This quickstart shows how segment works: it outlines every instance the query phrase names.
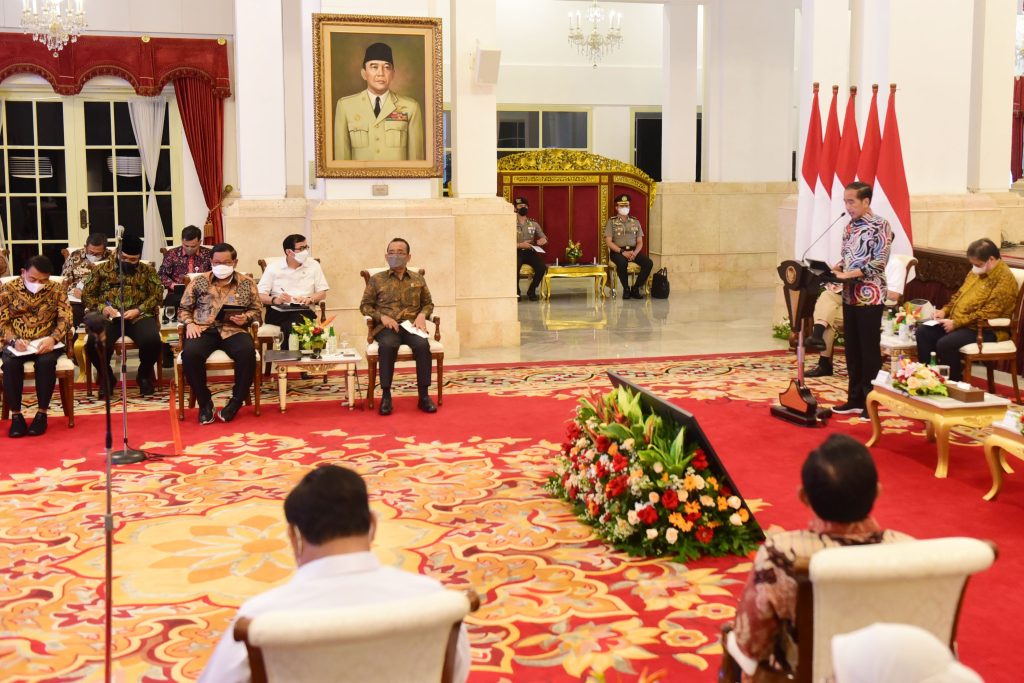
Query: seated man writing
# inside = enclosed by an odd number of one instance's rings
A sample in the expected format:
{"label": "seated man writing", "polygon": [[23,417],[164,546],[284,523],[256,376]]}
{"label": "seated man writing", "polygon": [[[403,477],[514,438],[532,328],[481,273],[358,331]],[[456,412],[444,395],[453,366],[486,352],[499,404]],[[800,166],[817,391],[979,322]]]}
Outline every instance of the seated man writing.
{"label": "seated man writing", "polygon": [[311,257],[309,244],[303,235],[293,234],[286,237],[283,242],[285,258],[270,261],[258,283],[261,302],[269,307],[266,313],[266,323],[280,327],[283,337],[281,349],[289,349],[289,338],[292,327],[306,319],[315,318],[315,312],[309,307],[325,299],[329,288],[320,264]]}
{"label": "seated man writing", "polygon": [[[284,500],[284,514],[288,525],[288,535],[298,569],[289,582],[244,602],[235,617],[251,617],[273,611],[322,608],[327,609],[379,604],[386,609],[387,604],[443,590],[442,585],[434,579],[381,565],[371,549],[375,531],[375,518],[369,507],[366,484],[357,472],[328,463],[309,471]],[[245,645],[233,639],[233,622],[221,638],[200,679],[200,683],[249,683],[250,671]],[[466,628],[463,624],[458,640],[453,680],[462,683],[469,677],[470,653]]]}
{"label": "seated man writing", "polygon": [[726,648],[743,670],[745,681],[759,668],[793,674],[798,661],[796,641],[795,606],[797,587],[793,571],[794,561],[799,557],[807,558],[823,548],[911,540],[907,535],[882,529],[870,514],[880,488],[874,463],[867,448],[847,435],[833,434],[807,457],[802,467],[799,499],[815,513],[807,529],[770,535],[757,553],[738,606],[734,630],[728,634]]}
{"label": "seated man writing", "polygon": [[[936,310],[933,315],[936,324],[922,324],[917,327],[916,336],[918,360],[928,363],[933,351],[937,354],[937,363],[950,366],[949,379],[953,381],[963,380],[959,348],[976,341],[978,323],[993,318],[1011,318],[1018,288],[1015,279],[1008,266],[1001,259],[999,249],[993,241],[983,238],[971,243],[967,249],[967,257],[973,267],[964,282],[943,309]],[[1007,331],[983,330],[983,340],[992,342],[1010,339]]]}
{"label": "seated man writing", "polygon": [[107,247],[107,235],[101,231],[89,234],[83,248],[72,251],[64,263],[61,274],[64,279],[63,286],[69,296],[75,299],[71,304],[74,328],[78,327],[84,318],[85,308],[81,300],[85,282],[95,268],[98,262],[107,260],[113,257],[114,251]]}
{"label": "seated man writing", "polygon": [[[214,407],[210,390],[207,384],[206,361],[215,350],[222,349],[234,363],[234,384],[231,398],[217,415],[221,421],[228,422],[233,420],[249,393],[256,367],[255,345],[249,330],[250,323],[261,320],[262,308],[256,284],[251,277],[235,272],[237,253],[230,244],[223,243],[213,246],[211,259],[212,271],[192,278],[183,295],[178,310],[179,321],[186,325],[182,348],[182,368],[199,406],[199,424],[213,423]],[[235,307],[222,312],[225,306]]]}
{"label": "seated man writing", "polygon": [[[393,408],[391,387],[399,345],[409,345],[415,357],[418,392],[419,396],[418,407],[424,412],[435,413],[437,409],[429,394],[431,378],[431,357],[428,338],[426,334],[426,320],[434,310],[431,295],[423,276],[406,268],[411,254],[408,241],[395,237],[387,246],[386,259],[390,269],[373,275],[366,284],[359,311],[374,321],[373,335],[379,346],[379,365],[382,396],[378,412],[382,415],[391,415]],[[423,333],[419,334],[409,328],[413,328]]]}

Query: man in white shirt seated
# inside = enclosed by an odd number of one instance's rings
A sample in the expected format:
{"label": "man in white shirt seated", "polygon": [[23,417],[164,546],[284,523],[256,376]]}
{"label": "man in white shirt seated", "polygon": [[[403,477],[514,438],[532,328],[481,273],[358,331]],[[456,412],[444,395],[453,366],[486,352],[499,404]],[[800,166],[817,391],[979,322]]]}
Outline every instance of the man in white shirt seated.
{"label": "man in white shirt seated", "polygon": [[267,324],[280,326],[283,335],[282,348],[287,350],[292,326],[307,318],[315,318],[315,312],[310,307],[325,299],[329,288],[319,263],[311,257],[309,245],[305,237],[299,234],[291,234],[283,240],[284,260],[270,260],[259,282],[258,287],[262,303],[268,307],[265,318]]}
{"label": "man in white shirt seated", "polygon": [[[370,549],[375,530],[375,519],[369,508],[367,488],[362,477],[352,470],[329,464],[315,468],[307,474],[284,500],[284,514],[289,525],[288,534],[298,568],[289,582],[253,598],[242,605],[235,618],[250,617],[273,611],[341,608],[401,601],[444,589],[442,585],[434,579],[381,565]],[[234,621],[224,633],[200,678],[200,683],[248,683],[250,678],[249,662],[244,644],[233,639]],[[456,653],[454,682],[461,683],[468,678],[470,659],[468,637],[463,624]]]}

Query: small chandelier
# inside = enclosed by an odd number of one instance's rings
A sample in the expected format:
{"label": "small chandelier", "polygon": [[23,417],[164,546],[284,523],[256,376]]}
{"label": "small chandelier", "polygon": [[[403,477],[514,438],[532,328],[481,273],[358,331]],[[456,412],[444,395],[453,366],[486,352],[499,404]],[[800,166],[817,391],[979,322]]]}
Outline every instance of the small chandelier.
{"label": "small chandelier", "polygon": [[[603,56],[618,48],[622,42],[621,29],[622,14],[613,10],[605,11],[594,0],[591,5],[581,16],[581,11],[569,12],[569,26],[568,41],[571,46],[575,46],[580,54],[584,55],[592,63],[594,68]],[[581,26],[582,21],[589,24],[589,32],[585,34]],[[602,33],[602,29],[606,24],[606,31]]]}
{"label": "small chandelier", "polygon": [[[74,43],[86,25],[83,0],[22,0],[23,4],[21,26],[25,33],[31,33],[34,40],[44,44],[55,58],[69,42]],[[37,8],[41,3],[42,9]]]}

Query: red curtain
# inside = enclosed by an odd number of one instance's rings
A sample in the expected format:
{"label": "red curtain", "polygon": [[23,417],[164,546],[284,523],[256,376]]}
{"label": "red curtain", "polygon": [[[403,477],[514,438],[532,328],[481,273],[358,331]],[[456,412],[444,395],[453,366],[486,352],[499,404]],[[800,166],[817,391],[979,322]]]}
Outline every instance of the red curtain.
{"label": "red curtain", "polygon": [[1024,155],[1024,78],[1016,77],[1014,83],[1011,160],[1011,174],[1014,182],[1021,178],[1024,173],[1022,169],[1022,155]]}
{"label": "red curtain", "polygon": [[183,77],[174,79],[174,87],[183,127],[193,158],[208,210],[206,238],[214,243],[224,242],[223,220],[221,209],[223,182],[223,99],[216,95],[212,86],[204,79],[193,77]]}

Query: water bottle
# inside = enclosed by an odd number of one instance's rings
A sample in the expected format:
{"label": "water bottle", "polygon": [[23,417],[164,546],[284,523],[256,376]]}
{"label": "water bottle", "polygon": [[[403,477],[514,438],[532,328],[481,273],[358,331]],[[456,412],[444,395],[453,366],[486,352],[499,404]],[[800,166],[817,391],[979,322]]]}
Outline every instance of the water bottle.
{"label": "water bottle", "polygon": [[937,360],[937,354],[934,350],[930,355],[930,359],[929,364],[930,367],[935,367],[938,365]]}
{"label": "water bottle", "polygon": [[337,353],[338,341],[333,325],[328,330],[328,335],[326,345],[326,351],[328,355],[334,355]]}
{"label": "water bottle", "polygon": [[298,335],[292,332],[289,336],[289,345],[288,347],[290,351],[299,351],[301,348]]}

